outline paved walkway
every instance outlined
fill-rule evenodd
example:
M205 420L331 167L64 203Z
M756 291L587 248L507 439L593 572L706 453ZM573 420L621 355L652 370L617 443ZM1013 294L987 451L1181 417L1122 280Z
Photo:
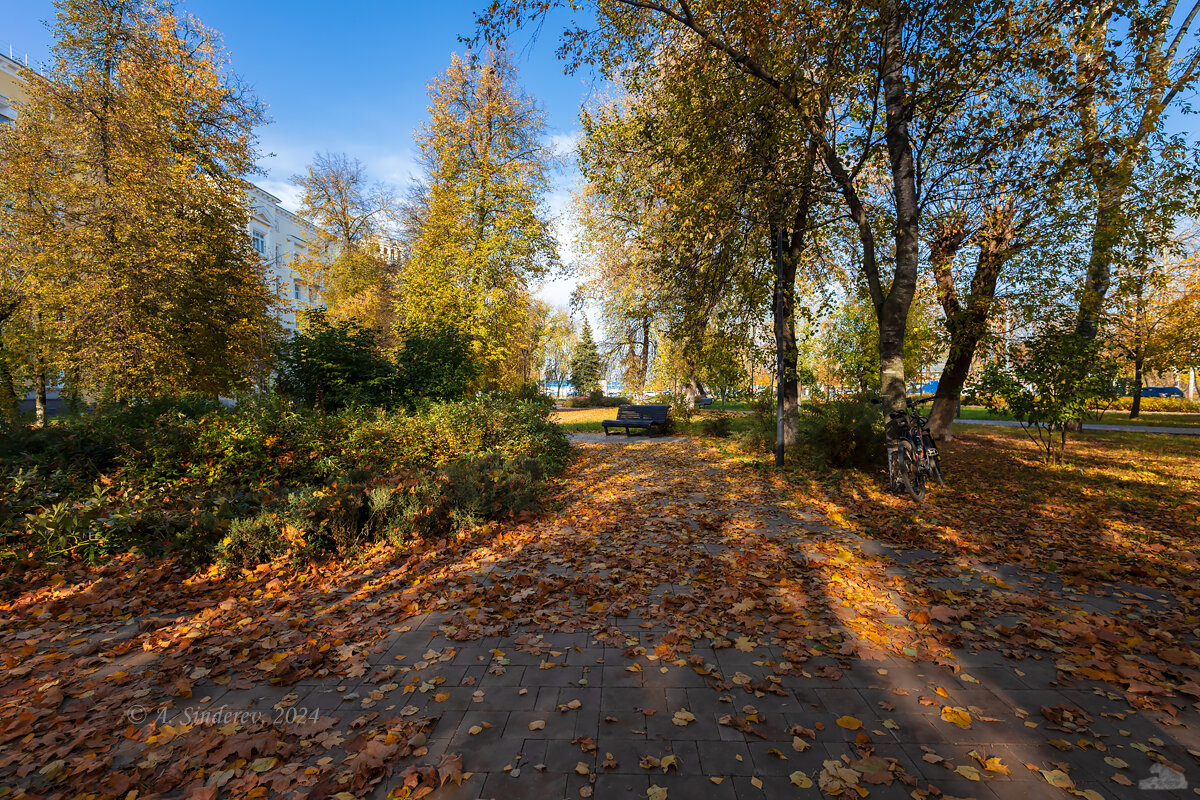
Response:
M1084 424L1084 431L1102 431L1136 433L1149 433L1183 435L1200 435L1200 427L1186 427L1159 425L1124 425L1102 424L1088 422ZM959 419L955 419L953 424L983 425L1019 427L1022 423L1012 420Z
M432 798L780 798L828 796L862 798L1190 798L1200 782L1200 718L1191 698L1162 687L1196 680L1196 636L1170 641L1172 657L1129 632L1134 624L1167 626L1172 614L1192 614L1195 603L1150 588L1122 585L1078 588L1049 575L896 548L846 532L788 499L769 475L684 440L613 437L595 442L576 437L582 457L560 492L561 510L442 554L383 556L338 575L315 569L295 577L262 569L236 584L208 575L149 574L117 586L72 587L88 594L93 614L86 625L40 594L7 604L0 643L9 670L0 683L0 784L93 791L104 772L137 776L103 785L115 797L139 787L143 796L408 797L403 786L438 786ZM265 713L266 721L201 717L221 711ZM169 600L148 593L163 583L177 582ZM30 769L18 770L26 746L38 749Z

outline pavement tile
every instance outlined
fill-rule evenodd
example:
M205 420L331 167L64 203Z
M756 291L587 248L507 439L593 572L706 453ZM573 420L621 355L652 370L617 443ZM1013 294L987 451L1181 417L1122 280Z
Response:
M698 741L697 747L702 769L706 775L752 775L754 771L753 759L748 744L744 741Z
M561 773L539 772L528 766L523 766L518 777L512 777L511 773L493 772L488 774L479 796L483 798L503 798L503 800L553 800L557 798L565 797L566 785L566 775Z

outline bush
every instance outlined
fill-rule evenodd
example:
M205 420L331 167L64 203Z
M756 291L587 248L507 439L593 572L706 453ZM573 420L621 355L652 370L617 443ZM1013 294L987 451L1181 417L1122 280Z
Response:
M466 334L449 327L427 327L398 330L400 341L394 352L406 400L410 405L417 399L436 401L452 401L465 397L471 385L480 375L482 368L475 354L472 341Z
M526 382L517 388L500 395L508 400L533 403L549 407L555 406L556 400L549 394L544 391L540 385L535 382Z
M396 368L378 353L377 334L353 321L330 322L324 309L311 309L304 312L302 328L283 344L279 349L277 387L279 392L303 407L331 411L354 405L391 406L400 400L400 380Z
M755 427L733 433L732 438L738 448L747 453L754 454L773 453L775 445L775 430L764 430L760 425Z
M497 520L536 506L546 473L537 459L507 459L495 453L478 458L446 465L429 473L413 472L368 484L337 480L319 490L308 489L292 493L278 506L235 520L217 547L217 562L229 567L248 567L286 555L302 560L322 551L348 552L367 541L388 541L395 545L467 531L487 520Z
M353 548L361 540L443 534L459 526L458 518L484 518L529 507L546 474L560 471L569 457L569 443L545 406L491 398L432 405L419 414L355 409L329 414L299 411L277 396L244 402L234 409L219 408L192 418L173 406L153 418L145 409L127 409L68 419L42 430L22 429L0 447L0 522L5 526L0 552L93 558L133 547L172 547L240 566L287 552L300 555ZM470 498L452 484L474 487Z
M615 407L622 405L632 404L632 399L624 397L608 397L604 396L599 392L594 392L590 395L585 397L581 396L569 397L564 403L566 407L573 408L582 408Z
M824 468L847 468L872 469L886 464L883 414L880 407L863 400L832 400L813 403L803 408L800 417L800 439L802 445L817 466Z
M1184 413L1195 413L1200 414L1200 402L1192 401L1185 398L1155 397L1141 397L1140 410L1145 411ZM1121 397L1113 401L1110 410L1130 411L1132 407L1133 397Z
M1089 415L1095 408L1109 405L1114 399L1116 377L1119 367L1116 361L1103 355L1099 342L1078 335L1069 323L1061 321L1041 329L1026 342L1020 359L1006 366L993 362L986 367L981 378L979 389L990 411L1005 409L1017 420L1049 460L1062 460L1068 427Z
M726 413L718 413L716 414L707 414L699 418L696 426L702 435L718 438L725 438L731 435L733 424L733 416Z

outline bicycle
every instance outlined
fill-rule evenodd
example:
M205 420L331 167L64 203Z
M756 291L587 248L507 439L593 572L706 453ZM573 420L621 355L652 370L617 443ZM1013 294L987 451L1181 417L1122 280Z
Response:
M923 417L914 410L917 406L934 399L930 397L915 401L906 397L906 410L889 412L890 419L903 426L903 434L897 447L889 449L889 473L894 487L898 482L916 502L922 502L927 495L926 478L932 478L941 486L945 486L944 475L940 466L939 454L928 429L928 417Z

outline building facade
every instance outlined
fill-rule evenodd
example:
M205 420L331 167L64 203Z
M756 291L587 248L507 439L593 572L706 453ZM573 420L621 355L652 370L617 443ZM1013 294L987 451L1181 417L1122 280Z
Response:
M13 124L17 120L19 106L26 101L27 97L24 80L20 77L20 70L25 67L24 63L15 58L10 50L8 53L0 53L0 124Z
M254 249L267 261L271 282L281 300L281 320L288 331L295 331L302 310L321 305L318 287L308 281L299 265L318 254L320 239L318 228L283 207L279 198L252 184L246 183L249 218L247 227Z

